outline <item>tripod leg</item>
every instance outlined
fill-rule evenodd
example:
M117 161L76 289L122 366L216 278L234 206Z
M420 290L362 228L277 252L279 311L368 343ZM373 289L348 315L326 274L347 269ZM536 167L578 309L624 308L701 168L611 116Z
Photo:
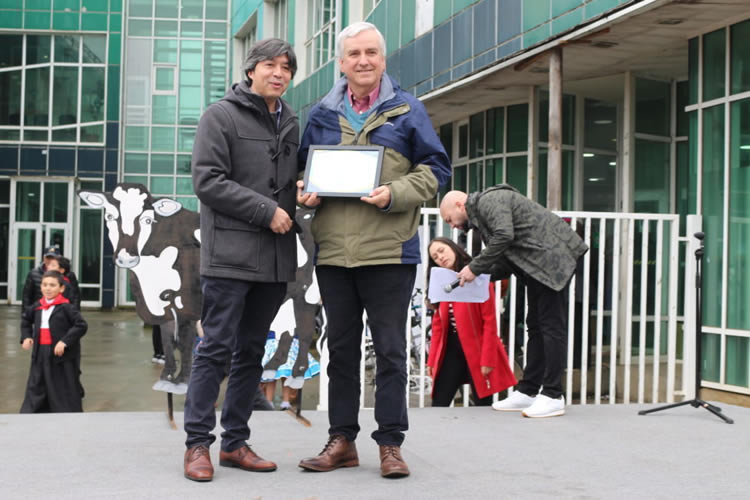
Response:
M699 406L704 408L720 418L730 425L734 423L732 419L724 415L719 407L712 405L704 401L700 400L696 400L696 402Z
M638 415L645 415L651 413L669 409L678 407L683 406L688 404L692 404L693 400L684 401L677 403L662 406L654 408L647 410L638 411Z

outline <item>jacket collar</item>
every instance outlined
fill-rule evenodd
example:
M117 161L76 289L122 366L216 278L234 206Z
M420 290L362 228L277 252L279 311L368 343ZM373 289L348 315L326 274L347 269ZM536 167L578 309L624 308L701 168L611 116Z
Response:
M39 305L36 309L41 310L46 310L56 305L70 303L68 299L61 294L59 294L52 302L48 303L44 297L40 298Z
M336 111L342 114L344 113L345 99L347 98L348 80L345 75L335 82L331 90L320 102L321 107ZM384 73L381 79L380 90L377 100L372 104L372 109L376 110L383 104L397 97L397 91L400 89L398 85L388 74Z

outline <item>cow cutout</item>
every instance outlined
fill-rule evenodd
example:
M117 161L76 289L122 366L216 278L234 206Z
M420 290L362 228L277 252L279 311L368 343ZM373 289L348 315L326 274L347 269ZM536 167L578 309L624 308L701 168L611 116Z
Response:
M78 196L90 207L104 210L105 223L109 239L113 248L113 259L117 266L128 270L130 285L136 304L136 312L145 323L162 325L162 338L166 358L164 368L154 389L175 393L184 393L189 379L194 341L197 333L196 324L201 314L199 213L184 208L178 201L167 198L154 199L145 186L139 184L119 183L111 193L96 191L79 191ZM301 231L297 234L298 266L295 282L290 282L284 302L271 328L280 333L296 333L299 339L299 352L289 385L301 386L307 366L307 356L315 331L324 327L315 321L321 309L319 292L313 269L315 247L310 228L314 210L297 209L295 219ZM181 365L178 374L174 350L179 350Z
M154 389L177 393L185 393L192 363L192 350L196 336L196 323L201 314L199 213L183 208L179 202L168 198L154 199L145 186L139 184L119 183L111 193L96 191L79 191L78 196L90 207L104 210L105 224L112 247L114 261L117 266L129 270L129 282L136 304L136 312L145 323L161 325L162 337L166 359L164 368ZM177 373L175 349L180 352L180 369Z

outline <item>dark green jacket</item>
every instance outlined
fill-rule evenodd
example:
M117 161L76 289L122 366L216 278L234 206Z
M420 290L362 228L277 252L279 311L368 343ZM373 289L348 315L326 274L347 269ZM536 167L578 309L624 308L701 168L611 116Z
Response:
M570 226L559 217L537 203L528 199L511 186L502 184L487 189L483 192L469 194L466 205L469 225L473 229L478 230L486 247L469 265L474 274L493 274L496 278L500 269L511 270L515 267L546 286L558 291L566 286L575 272L577 259L588 251L587 246Z

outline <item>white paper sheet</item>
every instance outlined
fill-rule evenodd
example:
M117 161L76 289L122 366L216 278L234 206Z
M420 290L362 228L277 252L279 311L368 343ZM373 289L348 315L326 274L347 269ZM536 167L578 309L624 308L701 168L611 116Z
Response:
M448 301L453 302L483 303L489 298L489 288L490 276L486 274L479 275L475 280L458 287L449 292L444 291L445 286L454 282L457 277L457 273L451 270L438 267L433 267L430 276L430 283L428 293L429 300L433 303Z

